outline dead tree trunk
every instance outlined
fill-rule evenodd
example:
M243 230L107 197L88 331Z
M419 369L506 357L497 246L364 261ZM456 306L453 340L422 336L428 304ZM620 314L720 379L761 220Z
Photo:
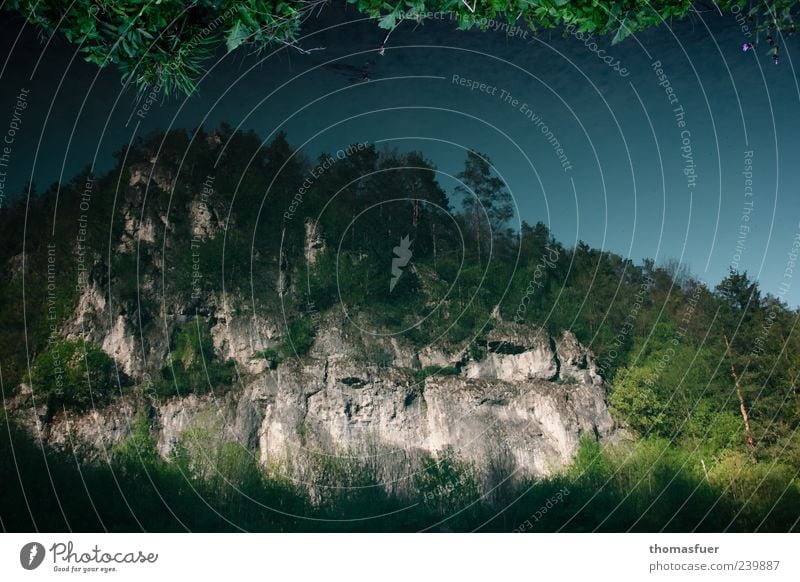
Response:
M724 339L726 346L726 353L731 359L731 374L735 384L736 393L739 401L741 414L744 422L745 430L745 437L748 448L751 450L751 454L755 450L756 444L751 429L750 420L740 384L739 378L732 360L730 344L726 335L725 334Z

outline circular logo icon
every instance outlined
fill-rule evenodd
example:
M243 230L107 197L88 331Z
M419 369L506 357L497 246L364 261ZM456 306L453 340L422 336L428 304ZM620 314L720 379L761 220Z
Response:
M27 570L33 570L40 566L45 557L45 549L43 545L37 542L30 542L23 546L20 552L20 562L23 568Z

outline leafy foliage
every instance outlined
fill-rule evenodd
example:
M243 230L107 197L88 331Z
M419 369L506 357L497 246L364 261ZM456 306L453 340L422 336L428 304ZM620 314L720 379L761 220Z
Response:
M288 323L286 336L275 346L267 348L258 353L257 356L269 362L271 368L275 368L284 360L291 357L298 357L307 354L312 345L316 334L316 330L310 319L301 316Z
M156 386L157 394L165 396L185 396L191 393L202 394L231 386L235 379L235 367L232 361L220 361L216 355L210 334L201 318L195 316L187 321L177 332L170 355L171 361L162 371L162 380Z
M50 410L59 409L63 406L78 408L85 408L98 405L106 401L117 384L117 376L114 363L98 346L90 342L57 339L49 343L45 351L38 355L30 372L29 383L36 398L44 398Z
M374 467L350 457L320 457L313 482L331 485L312 494L288 480L277 467L264 467L242 446L215 440L209 432L190 430L182 434L175 454L169 463L158 456L146 413L142 411L133 418L130 437L113 448L110 463L98 464L79 459L73 451L44 450L23 431L0 419L0 467L16 467L0 483L0 516L7 532L42 530L53 531L420 531L569 531L573 532L732 531L796 531L800 492L793 467L785 463L755 464L745 455L731 454L715 459L674 448L664 440L644 439L628 450L606 449L591 441L584 441L570 471L537 482L519 482L493 504L481 496L471 466L445 453L438 459L426 459L407 492L388 493Z
M296 355L302 355L307 354L313 343L316 331L312 322L309 318L303 317L298 317L290 322L288 326L288 333L284 343L286 351Z
M19 11L49 36L58 31L70 42L78 44L87 61L103 66L113 63L118 66L125 82L131 82L142 91L154 87L168 95L178 92L189 94L195 90L198 78L203 74L205 63L223 43L231 51L243 45L264 46L271 43L294 43L302 22L319 5L320 1L298 2L275 2L271 0L250 0L243 2L228 0L200 0L189 3L177 0L154 1L144 0L118 2L102 0L77 0L64 12L59 5L31 0L12 0L5 6Z
M77 0L65 11L57 4L32 0L10 0L5 7L18 11L49 36L59 32L70 42L78 45L87 60L103 67L113 63L119 68L125 82L131 82L142 92L151 90L169 95L176 93L192 94L206 64L220 48L231 52L245 45L260 50L272 45L282 45L304 52L298 41L303 23L325 4L327 0L303 0L290 2L274 0L199 0L189 3L178 0L149 1ZM376 20L379 27L390 30L406 19L422 21L439 11L451 14L461 28L486 28L490 20L500 19L512 24L522 20L534 30L568 25L581 32L612 35L616 43L633 33L689 14L696 3L689 0L574 0L478 0L472 10L459 0L346 0L361 12ZM780 0L768 3L756 3L748 13L760 20L755 28L793 32L793 17L797 16L797 0ZM723 0L715 4L724 11L745 9L745 0Z
M437 458L429 458L423 459L421 469L414 475L415 487L422 494L423 502L436 513L442 515L454 515L461 512L474 515L474 511L470 511L470 507L480 502L481 496L478 478L471 466L460 459L451 451L446 451ZM460 514L456 521L464 521L466 516Z
M652 371L642 366L638 366L631 369L623 369L618 372L619 381L615 383L610 402L613 411L619 419L639 434L659 433L664 423L665 407L664 400L650 387Z

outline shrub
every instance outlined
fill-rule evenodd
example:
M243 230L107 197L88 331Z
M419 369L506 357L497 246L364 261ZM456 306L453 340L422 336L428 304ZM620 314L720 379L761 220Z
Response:
M451 451L447 450L440 454L438 458L427 458L423 460L421 468L414 478L414 483L418 493L422 496L423 504L432 510L438 515L448 517L467 508L472 504L480 500L480 489L474 468Z
M232 360L220 361L216 355L209 332L199 317L195 316L178 330L170 356L170 363L162 369L162 381L156 385L156 393L163 396L184 395L191 393L203 394L220 387L230 387L235 379L235 366Z
M652 374L647 368L637 367L620 370L616 376L621 379L615 383L610 398L611 410L617 420L640 434L657 433L665 423L664 405L660 400L657 394L649 384Z
M256 353L255 357L260 358L267 360L270 369L275 369L283 361L283 357L281 352L277 348L271 347Z
M157 465L159 461L155 438L151 435L149 417L141 409L131 421L131 431L127 438L115 445L112 449L112 458L117 465L130 473L137 473L142 468L152 467Z
M316 330L311 318L299 317L290 322L284 336L278 344L255 353L255 357L267 360L270 368L274 369L287 358L294 356L301 356L307 354L314 342Z
M81 340L56 340L48 343L47 348L36 358L28 379L35 397L44 397L50 410L63 406L82 409L106 400L110 395L116 382L116 373L114 361L96 345L90 342Z
M414 374L416 381L420 382L425 380L426 378L434 376L455 376L460 374L460 370L455 367L426 366L420 370L415 370Z
M315 338L315 328L310 318L302 317L298 317L289 323L287 336L283 342L284 350L290 354L302 355L307 354L311 347Z

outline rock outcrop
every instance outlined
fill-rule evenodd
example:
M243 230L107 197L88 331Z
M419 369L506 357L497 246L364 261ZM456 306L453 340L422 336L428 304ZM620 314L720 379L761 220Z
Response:
M165 259L173 244L167 236L175 227L162 207L142 209L145 189L171 192L173 175L138 166L131 170L129 189L121 201L122 218L116 260L124 259L115 273L94 256L76 309L60 330L62 337L90 339L114 359L128 382L124 391L112 386L113 401L87 413L45 410L30 391L20 390L12 403L24 423L48 442L100 457L130 433L133 416L146 408L161 456L167 458L197 430L216 442L235 441L251 450L265 464L282 466L302 479L307 459L320 454L354 456L368 463L389 481L409 472L415 459L452 450L487 474L500 470L506 475L545 476L572 461L582 436L603 439L614 429L605 402L605 388L592 354L568 331L554 338L541 329L502 322L499 307L493 311L491 332L469 345L454 346L442 343L417 349L399 336L366 334L350 323L340 308L318 313L313 305L308 307L314 328L312 345L302 357L287 352L286 322L273 307L273 318L258 312L254 302L233 296L220 297L199 285L191 290L192 301L164 293L158 283L176 266ZM147 385L169 363L177 334L188 321L200 321L209 334L211 357L235 362L235 384L214 394L176 396L157 399ZM192 240L212 240L233 223L224 219L225 209L214 198L212 185L204 184L202 193L184 208L183 227ZM305 224L304 252L309 264L314 264L326 241L310 222ZM272 279L289 278L290 268L280 260ZM289 287L278 284L279 296ZM185 254L189 243L177 250Z
M541 331L498 329L487 336L484 353L474 360L463 350L449 353L443 348L416 353L395 339L385 346L395 361L387 367L368 364L361 359L354 338L344 336L333 315L324 318L308 357L289 359L273 370L253 364L252 351L264 347L279 330L245 315L238 318L220 311L212 332L217 351L236 360L242 372L239 385L220 395L174 397L151 405L150 413L160 453L167 458L188 431L201 428L219 441L235 441L252 450L264 464L287 466L301 475L304 459L316 453L355 456L377 466L387 480L398 478L412 458L452 450L487 473L500 470L507 475L545 476L571 462L582 437L606 438L614 427L605 403L605 389L591 353L568 331L556 340ZM84 415L58 414L41 430L48 441L98 452L127 436L136 405L130 396ZM120 359L124 340L113 327L102 347ZM447 375L421 376L422 366L441 365ZM100 309L102 301L91 288L83 302ZM397 364L416 364L417 372Z

